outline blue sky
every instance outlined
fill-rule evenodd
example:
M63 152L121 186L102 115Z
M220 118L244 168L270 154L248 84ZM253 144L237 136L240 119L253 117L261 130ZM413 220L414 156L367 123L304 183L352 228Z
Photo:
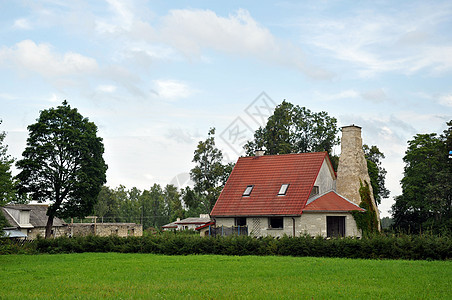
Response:
M26 142L27 126L35 122L41 110L57 106L65 99L98 126L106 148L105 157L108 164L107 185L148 188L154 184L186 183L186 174L193 167L192 158L198 141L205 139L210 127L216 127L217 146L224 151L226 161L235 161L241 153L241 146L263 122L274 106L284 100L317 111L324 111L337 118L340 126L354 124L362 126L364 143L378 146L386 156L383 165L388 172L387 183L392 195L379 206L383 216L387 216L394 197L401 193L400 182L404 165L402 159L408 141L417 133L443 132L452 115L452 4L448 1L271 1L229 1L225 3L206 1L6 1L0 1L0 117L3 121L0 130L7 132L6 142L13 157L20 158Z

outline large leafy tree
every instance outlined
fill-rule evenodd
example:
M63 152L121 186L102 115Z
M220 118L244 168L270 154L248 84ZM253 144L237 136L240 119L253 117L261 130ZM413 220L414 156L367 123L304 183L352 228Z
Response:
M244 147L247 155L254 155L255 151L259 149L264 149L268 155L278 154L299 153L327 151L331 157L332 147L339 144L337 122L336 118L330 116L325 112L313 112L306 108L284 101L276 107L273 115L269 117L266 125L255 131L253 140L248 142Z
M14 160L11 156L7 154L8 147L4 144L4 140L6 136L6 132L0 131L0 205L3 205L7 203L15 200L16 196L14 181L11 172L11 167L14 162ZM0 124L3 122L0 120Z
M385 185L385 179L387 172L382 166L381 160L385 158L384 154L379 150L377 146L369 146L364 143L363 148L364 152L367 163L368 171L373 191L373 195L377 205L379 205L382 199L389 197L389 191Z
M106 181L106 174L107 166L103 160L104 147L101 138L97 136L97 128L95 124L82 116L76 108L72 108L65 100L60 107L42 110L36 123L28 126L29 134L26 148L23 153L23 158L15 164L22 171L16 176L20 180L19 192L23 194L29 194L33 200L50 203L47 211L48 219L45 236L46 238L50 237L54 217L84 217L92 212L102 186Z
M189 205L193 207L197 206L194 202L198 198L199 204L204 206L203 213L210 213L224 186L233 168L233 163L225 164L222 163L223 157L222 151L216 148L214 134L215 136L215 128L210 128L206 141L200 141L194 153L193 161L196 165L190 172L190 176L194 183L194 193L189 195L191 197Z
M405 163L404 176L401 181L402 187L402 195L396 197L392 210L395 227L406 231L417 232L428 229L438 231L443 229L452 230L452 163L448 158L448 153L451 149L449 143L452 131L452 121L447 123L449 127L443 134L439 136L435 133L429 134L417 134L414 139L408 142L408 148L403 159Z

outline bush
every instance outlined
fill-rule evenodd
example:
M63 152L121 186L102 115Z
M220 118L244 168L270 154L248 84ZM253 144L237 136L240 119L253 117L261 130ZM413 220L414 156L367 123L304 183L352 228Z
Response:
M373 234L361 239L351 238L343 238L325 239L321 237L302 236L293 238L287 236L277 239L271 237L255 238L248 236L202 237L193 235L169 233L123 238L115 236L103 237L95 236L77 237L71 238L63 237L52 239L45 239L39 238L32 242L20 243L5 239L0 240L0 254L23 253L33 254L38 253L50 253L110 252L133 253L148 253L172 255L213 254L222 255L271 255L294 256L330 257L376 259L445 260L452 258L452 239L450 235L417 235Z

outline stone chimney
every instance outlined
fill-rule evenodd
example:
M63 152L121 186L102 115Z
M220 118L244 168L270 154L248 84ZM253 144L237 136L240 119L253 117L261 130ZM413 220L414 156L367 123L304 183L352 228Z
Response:
M265 151L261 149L259 149L255 151L255 155L256 157L263 156L265 153Z
M360 185L360 181L364 184L365 181L369 184L370 192L373 206L376 212L379 226L380 226L380 218L378 209L375 203L372 187L370 184L370 178L368 173L367 164L362 146L361 127L353 125L342 127L341 152L337 173L337 179L336 183L337 193L358 205L360 204L361 200L359 193Z

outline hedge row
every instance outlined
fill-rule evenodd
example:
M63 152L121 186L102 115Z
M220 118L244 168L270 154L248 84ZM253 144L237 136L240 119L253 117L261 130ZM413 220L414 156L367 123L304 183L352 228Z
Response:
M284 237L276 239L270 237L260 238L254 238L246 236L236 236L215 238L172 234L162 234L154 236L120 238L115 236L107 237L90 236L84 237L45 239L38 239L32 242L21 245L8 241L3 241L0 246L0 254L19 253L37 254L42 253L51 253L110 252L135 253L148 253L170 255L210 254L223 255L272 255L295 256L332 257L374 259L404 259L417 260L421 259L444 260L452 258L452 238L448 236L425 235L421 236L408 235L398 236L375 235L371 237L356 239L351 238L329 239L318 237L303 236L294 238L290 237Z

